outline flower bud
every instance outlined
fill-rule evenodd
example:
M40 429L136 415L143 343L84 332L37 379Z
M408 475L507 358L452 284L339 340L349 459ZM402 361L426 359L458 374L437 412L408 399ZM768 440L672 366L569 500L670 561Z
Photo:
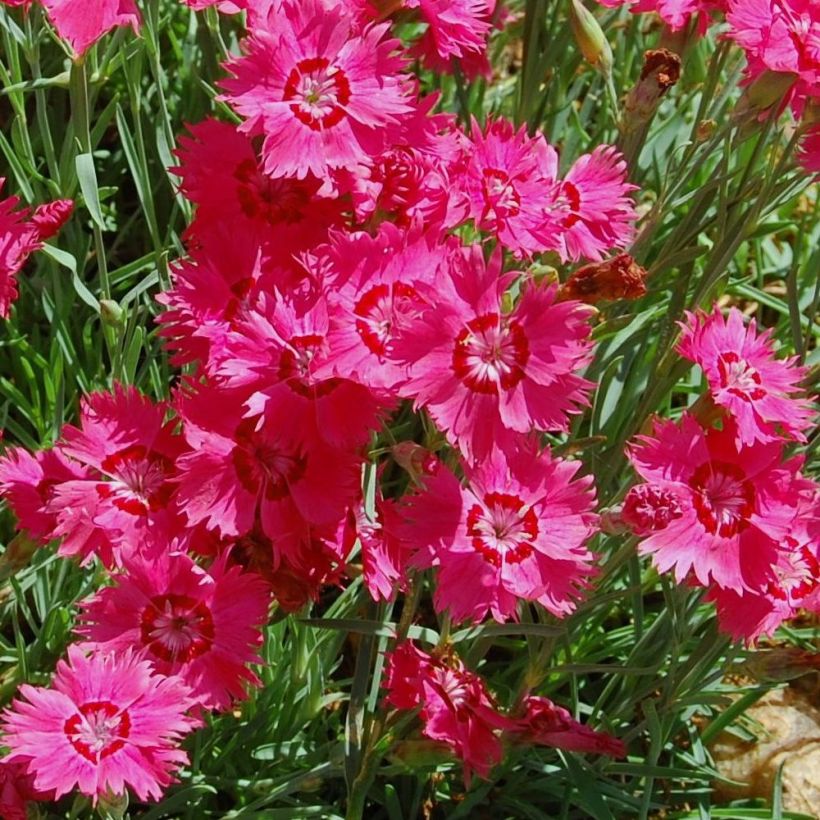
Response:
M595 304L599 301L621 299L636 299L647 293L644 281L648 272L642 267L628 254L624 253L603 262L589 264L575 271L559 289L557 297L559 301L574 299L589 304Z
M58 200L38 206L32 216L31 222L36 227L38 240L43 241L55 235L68 220L73 212L74 204L73 200Z
M570 0L569 17L574 36L585 59L593 66L606 75L610 74L613 62L612 51L602 29L594 15L578 0Z
M121 306L115 300L103 299L100 302L100 313L103 323L108 326L116 328L122 327L125 319L125 313Z
M403 441L393 446L390 450L395 461L410 474L414 481L418 481L423 475L434 475L440 466L440 462L431 451L412 441Z
M639 80L629 93L624 106L627 118L644 122L653 116L664 94L679 81L681 69L681 60L677 53L664 48L647 50L644 55L644 61Z

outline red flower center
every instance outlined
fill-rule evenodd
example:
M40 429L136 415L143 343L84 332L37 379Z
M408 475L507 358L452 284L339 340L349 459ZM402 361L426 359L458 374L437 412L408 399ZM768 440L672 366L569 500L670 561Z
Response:
M809 595L820 586L820 563L808 546L799 547L795 539L788 536L784 539L784 545L788 550L785 565L780 565L773 567L777 579L768 584L767 593L772 597L798 605L801 600Z
M694 489L693 502L698 518L708 532L725 537L732 537L746 528L750 522L750 517L754 510L755 498L754 487L740 467L736 465L722 462L708 462L697 468L690 480L690 486Z
M166 661L187 662L205 653L211 648L214 638L214 625L210 611L205 604L187 596L170 594L153 597L149 606L142 612L140 628L142 643L156 656Z
M344 107L350 101L350 86L345 74L340 68L330 65L326 58L317 57L302 60L291 70L284 88L284 101L292 101L290 107L296 118L313 130L318 131L333 127L343 120L346 114Z
M286 450L277 444L265 439L253 429L254 420L250 419L240 424L235 435L237 444L232 453L233 464L239 481L248 492L256 495L261 489L268 500L279 500L288 495L290 485L302 477L306 467L306 458L297 450Z
M127 711L122 711L110 701L84 703L78 707L78 712L65 721L64 732L77 752L93 764L123 748L125 739L129 737L131 724Z
M288 342L288 346L283 349L280 355L278 374L279 379L287 383L288 387L301 396L313 399L325 396L332 392L342 381L336 377L313 382L311 371L312 362L324 344L324 337L318 334L309 334L302 336L294 336Z
M104 459L101 464L102 471L112 477L112 481L99 483L96 489L100 498L110 498L117 508L134 515L146 515L165 506L173 489L164 481L171 468L166 458L154 452L149 452L144 445L134 445L122 449Z
M370 351L383 357L396 331L407 324L409 320L416 316L425 305L424 301L412 286L399 282L390 286L383 283L370 288L358 301L353 311L356 316L356 330L363 342Z
M453 369L456 375L468 388L479 393L498 394L499 389L508 390L516 386L524 377L524 368L529 358L529 349L526 337L519 323L501 318L497 313L483 315L469 322L456 339L453 355Z
M234 174L239 183L237 194L242 212L249 218L259 218L274 226L282 222L293 223L302 219L310 203L312 191L308 183L290 179L273 179L261 173L256 162L249 157L238 165Z
M510 563L518 563L533 554L534 548L531 542L538 536L539 530L536 515L531 507L526 507L521 499L511 494L492 492L484 495L482 504L475 504L467 514L467 532L472 538L472 545L486 561L495 567L500 567L503 561Z
M498 220L503 220L517 215L520 211L520 198L507 173L501 170L491 168L483 170L483 192L488 211L492 211Z
M572 182L566 181L560 185L560 200L569 211L562 222L562 226L567 229L571 227L580 220L581 200L581 194L578 188Z
M766 396L766 392L761 386L762 380L757 370L752 367L747 361L741 358L733 350L719 355L718 360L718 367L721 387L725 389L731 394L748 402L759 400Z

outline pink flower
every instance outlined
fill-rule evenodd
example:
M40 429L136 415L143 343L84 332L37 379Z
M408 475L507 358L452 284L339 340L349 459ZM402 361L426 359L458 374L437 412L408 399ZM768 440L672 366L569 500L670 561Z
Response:
M220 267L213 251L219 242L225 240L221 226L230 225L231 238L241 231L243 244L258 248L267 259L259 267L281 267L282 285L289 285L293 277L301 278L305 274L292 257L327 240L327 227L342 223L342 207L338 200L318 195L322 182L310 174L302 180L284 178L272 179L263 172L249 137L232 125L209 118L189 128L191 137L182 136L177 154L182 164L175 170L181 179L181 191L197 206L194 220L184 235L189 244L193 241L204 247L211 267Z
M481 621L488 612L499 622L516 617L519 600L537 601L555 615L563 616L572 611L580 588L594 572L586 543L596 530L597 518L593 512L594 500L591 477L574 478L579 465L552 458L548 451L539 452L530 444L508 455L497 449L467 472L468 487L461 487L453 474L444 468L424 480L424 490L411 496L406 503L406 523L401 534L406 542L419 548L417 564L439 566L434 601L437 611L448 610L455 621Z
M360 31L341 6L326 8L317 0L283 0L281 7L269 16L265 25L259 24L245 43L245 55L230 62L227 67L235 77L224 81L225 98L246 121L241 129L251 134L264 134L264 171L273 177L288 176L304 178L308 172L322 178L333 168L351 167L379 153L385 147L388 130L412 109L400 73L405 63L393 54L399 41L384 38L390 24L370 25Z
M715 601L720 628L736 640L743 639L748 643L753 643L763 634L772 635L781 623L796 616L801 609L820 612L820 511L818 489L814 482L806 481L795 493L797 500L797 512L790 533L781 539L781 548L776 561L770 568L768 580L754 590L740 593L734 590L711 586L707 600Z
M674 32L688 27L692 19L696 17L698 30L700 34L704 33L710 21L710 14L715 11L723 10L728 0L599 0L600 4L610 7L629 4L631 13L643 13L656 12L669 27Z
M530 138L524 125L516 132L510 121L498 119L488 123L483 134L474 119L472 131L473 142L463 179L469 201L469 217L475 220L477 227L494 232L499 240L519 258L557 247L557 236L561 229L559 221L547 213L550 202L550 187L557 174L557 154L540 133Z
M130 26L137 34L141 23L138 9L133 0L41 0L60 37L67 40L76 54L81 56L98 40L113 28L119 26Z
M248 668L248 664L261 663L257 650L262 640L259 625L266 621L269 597L265 583L256 575L241 572L237 566L226 570L225 558L219 558L207 572L184 553L165 553L150 562L139 559L127 561L123 575L115 577L115 586L102 588L94 597L84 602L81 632L92 650L125 652L129 647L141 649L157 671L165 675L178 675L192 691L192 696L207 709L227 709L233 698L244 698L247 684L259 685L259 680Z
M422 732L426 737L446 744L464 763L465 779L468 783L473 770L486 779L491 769L503 758L503 749L496 730L513 730L517 724L499 713L482 679L465 668L462 662L456 657L437 658L422 652L410 640L398 645L388 657L385 687L388 691L385 701L399 709L409 710L421 707L419 715L424 725Z
M376 498L373 519L366 514L363 503L359 508L349 512L344 534L345 548L344 552L348 554L358 540L361 550L361 558L365 585L374 601L390 600L394 597L397 587L405 587L405 573L411 551L398 535L401 519L395 500Z
M421 56L427 68L439 73L452 73L454 63L458 64L468 78L472 79L479 75L490 76L491 70L486 54L489 33L492 27L491 19L497 0L405 0L404 7L419 9L421 18L428 24L428 29L412 50L414 54Z
M722 429L703 430L691 416L685 413L679 426L670 421L656 421L653 436L640 436L628 452L634 467L652 490L642 491L642 503L647 507L656 502L660 508L654 517L647 511L641 512L639 534L648 533L640 545L640 553L651 554L660 573L674 568L677 581L682 582L691 570L700 585L713 583L740 593L758 588L769 580L771 567L777 563L781 540L791 531L796 513L796 493L804 487L796 459L781 464L782 444L775 443L738 446L737 432L728 420ZM625 510L631 505L628 497Z
M55 485L46 512L57 517L54 535L64 537L59 553L88 559L94 552L107 566L120 559L123 549L136 550L149 542L162 545L163 538L173 532L174 514L169 502L175 486L169 482L176 459L184 449L183 437L174 434L175 422L164 422L168 406L161 402L156 404L130 386L115 385L113 392L98 392L87 397L81 406L80 428L66 424L56 450L89 470L86 477L65 481Z
M804 441L802 431L810 426L815 414L811 403L796 396L800 391L799 384L806 376L806 368L796 365L796 357L776 360L770 330L757 334L754 319L745 327L742 314L733 307L725 318L716 305L712 314L687 314L687 321L681 325L683 331L677 348L681 355L699 365L704 370L714 402L730 414L737 424L738 444L751 445L756 441L767 442L778 440L782 434Z
M558 251L563 261L571 260L576 261L582 257L600 261L613 250L625 247L632 240L637 214L630 194L637 187L626 182L627 167L624 158L614 146L601 145L590 154L584 154L575 162L563 180L556 180L552 194L552 203L548 209L552 218L558 220Z
M361 458L356 454L331 448L315 441L300 443L258 418L242 418L242 398L223 388L212 386L181 402L180 409L185 422L185 435L192 449L178 461L178 501L191 526L202 524L226 537L249 534L258 519L266 536L274 541L278 552L294 550L314 537L317 527L337 526L344 517L347 507L359 497L359 473Z
M73 203L69 200L60 200L37 207L32 215L28 209L18 209L20 198L13 196L0 201L0 317L8 318L11 304L16 300L18 292L16 278L31 253L41 248L43 241L54 235L69 217L73 208ZM0 190L5 182L5 178L0 176Z
M422 314L394 343L396 361L409 367L409 376L400 391L415 400L415 407L424 407L451 441L471 460L482 459L495 443L505 443L532 430L567 430L568 415L578 412L591 385L576 373L590 360L588 317L591 309L572 301L555 304L555 288L523 287L519 300L511 311L505 311L501 301L513 274L500 275L500 252L486 266L480 246L453 250L450 276L440 276L438 302Z
M545 745L574 752L602 754L614 757L626 757L626 749L622 741L605 733L596 731L573 719L570 712L544 697L529 695L524 702L524 716L519 720L517 729L523 742Z
M352 447L365 445L371 432L377 428L387 405L385 398L377 396L364 384L334 375L345 370L337 368L330 337L330 325L336 311L320 291L316 290L302 297L284 298L278 294L261 294L255 309L247 311L241 319L234 322L231 335L226 343L224 360L216 372L228 387L242 388L250 394L247 404L251 415L264 414L268 425L285 439L312 444L325 442L334 447Z
M431 246L429 238L415 230L404 232L385 222L375 238L363 233L334 234L331 243L318 251L317 265L325 267L328 299L333 306L333 320L328 333L328 346L332 354L328 364L337 376L345 375L375 390L396 388L406 376L406 369L395 358L395 343L401 333L410 329L414 320L426 309L437 302L437 286L447 259L444 249Z
M0 461L0 492L18 519L20 529L26 530L33 538L44 544L51 540L58 525L59 510L51 504L55 487L72 480L88 480L91 476L91 471L70 461L57 449L42 450L32 454L22 448L16 447L5 452Z
M730 26L728 35L747 51L747 76L751 82L767 71L793 76L794 81L785 96L796 116L801 116L807 100L820 96L820 8L814 0L728 0L727 20Z
M174 781L173 773L188 757L178 746L179 739L197 725L185 712L194 705L187 688L177 679L155 674L150 664L132 653L87 656L74 645L68 648L68 663L60 660L51 688L20 686L21 695L3 715L3 743L11 749L7 762L24 764L29 774L34 775L34 788L45 791L54 790L56 799L76 788L95 800L106 793L118 795L130 787L141 800L159 799L165 786Z

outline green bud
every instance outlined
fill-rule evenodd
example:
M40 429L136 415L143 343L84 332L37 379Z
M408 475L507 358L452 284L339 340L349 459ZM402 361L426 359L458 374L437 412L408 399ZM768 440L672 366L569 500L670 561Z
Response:
M611 49L603 31L594 15L578 0L570 0L569 13L570 22L575 38L584 57L590 64L607 76L611 73L613 58Z
M125 318L125 311L115 300L103 299L100 302L100 313L103 323L111 327L120 328L124 324Z

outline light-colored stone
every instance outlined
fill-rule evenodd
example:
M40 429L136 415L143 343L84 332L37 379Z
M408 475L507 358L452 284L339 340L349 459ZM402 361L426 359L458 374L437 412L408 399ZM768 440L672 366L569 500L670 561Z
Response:
M759 797L770 800L778 768L783 764L783 803L786 810L801 812L820 819L820 711L817 707L817 699L788 685L770 692L748 710L745 715L761 725L757 742L746 742L726 732L713 744L712 751L721 774L729 779L743 783L744 787L733 787L724 783L716 783L715 799L722 802L743 797Z

